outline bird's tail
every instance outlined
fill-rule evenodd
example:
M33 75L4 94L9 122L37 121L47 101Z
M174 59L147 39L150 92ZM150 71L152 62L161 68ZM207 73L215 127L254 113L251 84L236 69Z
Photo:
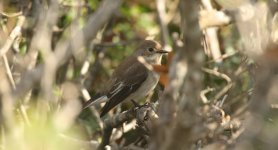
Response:
M84 103L83 108L84 109L85 109L93 105L101 103L106 102L108 101L108 97L105 95L99 93L99 94L94 95L93 97Z

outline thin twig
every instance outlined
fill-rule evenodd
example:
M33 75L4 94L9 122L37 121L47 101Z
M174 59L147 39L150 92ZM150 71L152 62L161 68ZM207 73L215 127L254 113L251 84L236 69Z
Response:
M17 24L13 30L11 32L8 38L7 39L7 40L3 46L0 50L0 57L2 57L5 53L9 52L8 51L11 47L16 37L18 37L21 33L21 29L24 23L25 19L25 17L23 16L19 16L18 19Z
M0 15L10 18L14 17L18 17L18 16L22 15L22 11L14 13L12 13L0 12Z
M111 118L109 118L104 121L104 125L103 132L102 141L98 149L104 149L105 146L109 144L110 139L112 132L113 129L118 127L122 125L125 122L135 119L139 122L141 123L146 121L152 119L156 118L157 116L154 111L152 107L152 104L146 103L146 104L141 106L130 109L129 110L114 116ZM149 119L146 119L147 118Z
M166 16L166 0L156 0L156 3L158 15L160 25L161 33L162 44L166 46L169 44L170 40L169 36L169 32L167 26L166 18L163 16Z
M216 76L222 78L228 82L228 83L232 81L231 80L230 77L223 73L218 72L218 71L206 68L202 68L203 71L205 72Z
M205 89L200 92L200 96L204 104L207 104L209 102L205 94L209 93L210 92L215 90L216 89L212 88L209 87Z
M205 63L209 64L207 63L212 63L218 60L223 60L230 57L235 55L238 54L238 51L234 51L236 52L227 53L222 55L218 58L216 58Z
M3 57L3 59L6 71L7 74L10 82L13 88L14 90L16 86L15 85L14 79L13 79L11 71L9 65L6 55L6 54L11 47L13 43L17 36L18 37L21 33L21 29L24 23L25 19L25 17L23 16L19 16L18 19L17 23L15 27L11 32L8 38L7 39L7 40L3 46L0 50L0 57Z
M27 114L25 106L22 104L21 103L19 110L21 112L23 119L28 127L29 126L31 125L30 120Z
M5 66L6 73L11 84L14 90L16 88L14 79L13 78L11 70L9 66L9 65L6 55L3 55L4 66Z
M233 82L229 82L226 86L215 95L214 99L212 99L212 102L216 102L218 100L224 95L232 88L233 84Z
M227 94L223 96L222 100L217 103L216 106L221 107L222 107L224 103L228 96Z
M227 81L227 85L219 91L211 101L211 102L215 103L215 102L229 91L229 90L233 85L233 83L230 77L225 74L219 72L215 70L213 70L206 68L202 68L203 71L216 76L222 78Z
M62 40L59 42L57 44L54 55L57 62L57 68L68 60L72 54L78 54L82 48L83 47L93 39L94 39L97 33L110 18L115 12L121 4L122 0L104 0L106 1L102 1L101 6L97 9L95 13L89 17L89 20L85 27L80 30L76 33L76 36L72 36L70 37L71 39L66 40ZM16 97L20 97L24 95L25 95L25 93L31 89L33 85L41 79L43 74L44 66L40 65L38 65L35 69L25 72L29 75L24 77L26 77L27 78L22 78L20 82L17 87L18 87L16 91L14 91L14 96ZM30 76L34 77L30 81Z
M244 99L244 97L248 97L252 95L253 91L253 88L243 91L235 96L235 97L229 99L229 101L225 103L226 104L222 107L224 108L229 107L233 104Z

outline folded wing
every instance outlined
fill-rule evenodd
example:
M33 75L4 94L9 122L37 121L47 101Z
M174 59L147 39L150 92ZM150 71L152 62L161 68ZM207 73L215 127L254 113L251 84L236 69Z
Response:
M122 66L120 65L113 75L117 75L117 77L115 81L112 85L112 86L108 92L107 96L109 100L108 101L103 108L100 116L102 117L103 116L109 111L121 102L125 100L128 96L136 91L147 78L148 76L148 72L146 67L142 64L138 62L139 63L130 62L132 63L123 63L131 66ZM133 61L138 61L137 59L133 59ZM123 72L119 72L119 70L124 70ZM126 69L121 69L119 68L123 67ZM125 61L129 61L131 60L127 60Z

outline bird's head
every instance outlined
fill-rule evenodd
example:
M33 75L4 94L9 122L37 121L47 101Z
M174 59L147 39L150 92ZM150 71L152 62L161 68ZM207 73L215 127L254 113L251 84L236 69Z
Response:
M145 61L151 64L159 64L161 63L161 59L163 54L168 53L168 51L162 50L162 46L157 42L153 40L144 40L137 48L136 52L133 54L138 57L141 56L145 59Z

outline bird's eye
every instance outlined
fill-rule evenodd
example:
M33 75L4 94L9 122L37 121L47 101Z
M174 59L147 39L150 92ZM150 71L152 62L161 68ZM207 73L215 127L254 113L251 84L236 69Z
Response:
M148 48L149 53L150 52L153 52L154 50L154 48Z

